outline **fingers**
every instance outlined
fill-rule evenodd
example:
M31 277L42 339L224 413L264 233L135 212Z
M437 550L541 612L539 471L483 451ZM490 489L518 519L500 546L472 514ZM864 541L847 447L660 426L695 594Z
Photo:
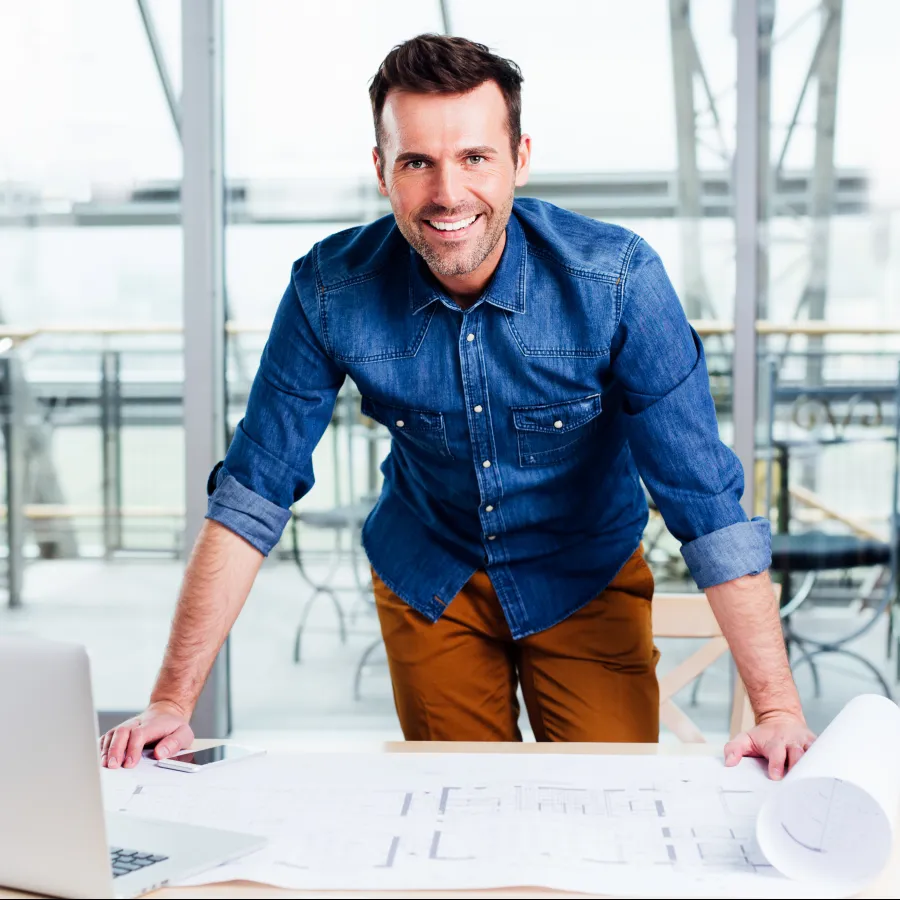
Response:
M774 738L766 743L764 748L766 756L768 760L768 771L769 777L773 780L780 780L783 778L788 751L785 741L781 739Z
M150 729L142 724L139 716L126 721L106 734L109 738L106 750L105 758L101 755L101 763L109 768L115 768L128 765L130 767L136 764L140 757L143 746L146 741L152 740L157 736L152 733L154 729Z
M134 767L140 759L144 745L148 740L152 740L149 734L150 729L144 726L135 726L131 730L121 763L123 767Z
M118 768L123 759L133 724L133 719L113 729L107 751L106 766L111 769Z
M787 746L787 753L788 769L792 770L810 744L803 745L796 743L789 743Z
M725 766L733 766L739 763L743 757L748 756L757 755L755 749L753 742L750 736L747 732L743 732L727 743L724 748L725 762Z
M108 761L108 753L112 738L114 729L111 729L105 733L101 739L100 746L100 753L101 751L100 761L102 766L106 766Z
M181 750L186 749L193 743L194 737L192 730L187 724L183 724L170 735L164 739L158 742L154 750L154 756L158 759L162 759L173 755Z
M151 713L130 719L105 734L100 742L101 758L101 765L113 769L121 766L129 768L136 766L140 760L145 746L157 742L155 754L157 758L164 758L190 746L194 739L193 732L182 717L166 714L156 716Z
M737 736L724 747L726 767L736 765L743 756L761 756L767 760L768 775L773 780L782 780L787 769L793 768L816 739L815 735L805 727L805 723L795 717L780 716L761 722L749 731Z

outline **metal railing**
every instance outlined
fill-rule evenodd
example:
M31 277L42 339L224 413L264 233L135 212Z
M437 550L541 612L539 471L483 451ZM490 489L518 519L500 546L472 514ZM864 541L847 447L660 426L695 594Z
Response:
M155 325L0 327L0 424L3 436L6 496L0 507L0 516L6 519L7 576L10 605L19 602L28 536L41 556L79 556L77 523L99 523L103 555L109 558L128 552L146 552L146 547L127 545L123 525L128 522L157 523L170 535L169 553L183 554L183 508L181 503L127 504L123 487L123 432L128 428L181 427L183 382L178 345L147 347L146 338L179 337L180 325ZM34 478L28 476L50 444L47 435L71 425L99 430L101 482L99 502L68 503L63 491L36 493ZM255 371L258 354L270 326L232 322L226 327L229 335L248 339L231 345L230 352L241 355L244 365L231 367L228 383L229 422L235 423L245 408L251 380L243 373ZM726 424L732 413L729 337L734 327L729 322L693 321L694 328L708 340L707 354L718 412ZM835 325L819 322L785 323L757 321L759 336L900 336L900 324ZM157 365L156 371L128 371L124 359L151 358ZM784 381L783 387L798 394L807 388L802 381ZM879 351L868 356L900 357L900 340L896 350ZM813 351L834 359L858 351ZM52 363L68 356L70 367L61 372ZM804 356L804 351L785 350L787 357ZM760 340L760 357L771 355ZM132 347L129 338L141 338L141 343ZM51 463L47 459L41 485Z

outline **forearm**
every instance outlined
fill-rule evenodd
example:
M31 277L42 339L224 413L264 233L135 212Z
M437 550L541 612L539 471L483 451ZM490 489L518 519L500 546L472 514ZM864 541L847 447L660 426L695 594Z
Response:
M802 709L787 658L777 603L768 571L758 575L748 575L708 588L706 593L713 611L732 652L737 668L747 690L757 721L773 713L789 713L802 718Z
M187 716L191 714L217 655L244 604L264 558L263 554L218 522L206 520L194 547L186 569L162 665L151 695L151 702L165 701L175 705Z

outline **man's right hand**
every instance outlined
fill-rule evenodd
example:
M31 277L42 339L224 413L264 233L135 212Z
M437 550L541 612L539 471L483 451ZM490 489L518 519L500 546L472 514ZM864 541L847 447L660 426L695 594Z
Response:
M195 737L189 724L189 714L173 703L159 701L150 704L143 713L126 721L104 734L100 741L101 765L111 768L135 766L141 758L144 746L155 742L154 755L157 759L165 758L190 747Z

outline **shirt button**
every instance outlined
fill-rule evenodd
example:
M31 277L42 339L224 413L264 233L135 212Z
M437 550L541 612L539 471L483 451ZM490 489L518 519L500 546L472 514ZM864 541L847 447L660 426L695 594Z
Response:
M496 539L496 536L494 535L490 535L486 537L488 541L492 541Z
M491 463L490 460L484 460L482 464L483 468L487 468L486 469L491 467Z
M563 422L560 420L558 420L554 422L554 428L559 429L563 428Z
M467 342L471 342L474 341L475 337L474 333L469 333L466 338Z
M474 408L474 412L479 413L483 412L483 407L480 405L475 405Z
M486 512L491 512L495 509L493 505L488 505L484 508Z
M402 420L397 420L395 423L396 427L401 428L405 427L405 422Z

